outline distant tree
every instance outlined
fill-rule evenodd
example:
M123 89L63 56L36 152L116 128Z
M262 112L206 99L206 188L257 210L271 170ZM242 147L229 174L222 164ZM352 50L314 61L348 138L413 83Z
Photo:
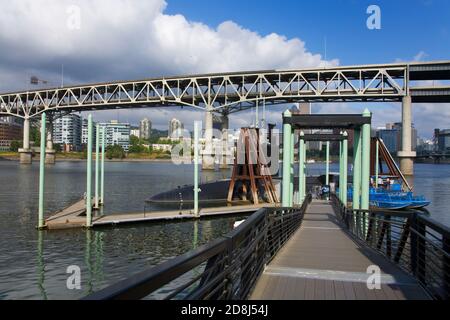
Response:
M23 145L22 141L20 141L14 140L16 141L12 141L10 147L10 151L13 152L18 152L19 149L22 148L22 144Z
M113 146L108 146L106 149L106 157L111 160L112 159L124 159L125 157L125 152L121 145L115 145Z
M40 131L38 127L36 127L32 126L30 129L30 141L34 142L34 146L39 146L40 144Z
M62 145L60 144L54 144L54 149L57 153L61 153L63 149Z

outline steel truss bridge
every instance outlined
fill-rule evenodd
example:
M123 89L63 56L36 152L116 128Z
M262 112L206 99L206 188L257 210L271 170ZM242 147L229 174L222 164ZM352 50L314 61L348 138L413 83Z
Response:
M61 112L67 113L94 110L103 110L147 107L180 106L191 107L217 113L228 114L251 108L258 104L279 104L297 102L398 102L410 94L412 102L450 102L450 85L438 86L420 86L420 81L433 81L450 80L450 61L437 62L393 64L343 67L297 70L271 70L252 72L212 74L118 82L113 82L0 94L0 116L14 116L26 119L32 119L44 112L56 113ZM415 80L419 86L413 87Z

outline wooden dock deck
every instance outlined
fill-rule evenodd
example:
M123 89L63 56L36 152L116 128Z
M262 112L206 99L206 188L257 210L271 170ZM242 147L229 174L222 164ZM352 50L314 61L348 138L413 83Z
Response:
M167 220L178 221L195 219L193 210L177 210L173 211L160 211L120 214L115 214L99 216L93 216L92 221L92 227L110 226L135 223L154 222L169 221ZM81 200L46 219L46 228L50 230L60 229L83 228L86 224L86 216L85 201ZM230 215L237 215L241 214L252 213L263 207L275 207L279 204L269 204L266 203L258 205L238 205L209 208L200 209L200 218L209 218Z
M411 277L376 252L357 243L342 229L339 222L334 214L332 206L328 202L314 201L309 208L306 214L302 225L266 268L256 285L250 299L255 300L377 300L431 299L413 277ZM381 268L381 290L369 290L366 284L368 277L367 268L373 264Z

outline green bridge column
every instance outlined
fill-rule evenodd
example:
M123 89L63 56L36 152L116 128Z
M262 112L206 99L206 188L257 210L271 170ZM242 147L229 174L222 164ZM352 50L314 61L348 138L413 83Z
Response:
M298 164L299 172L299 178L298 185L299 189L298 196L298 205L302 205L303 202L305 197L304 182L305 174L304 166L305 162L304 153L305 147L304 132L300 132L299 147L298 153L299 161L299 166Z
M306 141L304 141L303 156L303 181L302 179L303 187L303 200L306 198L306 192L307 194L306 185L306 175L307 157L307 146ZM303 203L303 201L301 202Z
M295 201L294 196L295 189L294 187L295 169L294 171L295 157L295 137L294 130L292 130L291 139L291 150L290 154L291 158L291 164L290 168L291 172L290 177L290 191L289 193L290 197L290 201L291 207L293 206Z
M342 180L343 174L343 145L342 141L339 141L339 199L342 203L342 194L343 178ZM342 132L341 133L342 135Z
M199 217L199 144L200 126L200 122L196 121L194 124L194 213L195 217Z
M353 199L352 201L353 205L353 209L360 209L361 184L361 129L355 129L354 133L353 166Z
M349 133L345 132L343 133L344 139L342 143L343 145L343 175L342 180L343 178L342 195L342 201L345 206L347 206L347 196L348 176L348 134Z
M285 123L283 126L283 166L282 189L282 203L283 207L291 207L290 195L289 194L290 190L291 176L291 145L292 127L290 123ZM284 118L289 118L292 116L290 111L288 109L284 114Z
M99 142L100 136L100 127L97 123L96 130L96 149L95 170L95 203L94 205L96 209L99 209L99 202L100 204L99 195L99 186L100 166L100 140Z
M371 124L364 124L362 127L362 159L361 182L361 210L369 210L369 202L370 180L370 159L371 137ZM371 117L371 112L367 109L363 112L363 117Z
M101 185L100 189L101 197L101 205L104 205L105 201L104 200L104 188L105 168L105 147L106 131L106 127L102 127L102 146L101 168Z
M376 149L375 166L375 187L378 188L379 169L379 142L377 139L376 144Z
M88 134L87 157L87 178L86 201L86 227L91 227L92 223L92 159L93 137L93 126L92 115L89 115L88 120Z
M44 226L44 199L45 177L45 164L46 142L46 114L42 112L41 121L41 130L40 135L41 133L40 146L40 163L39 186L39 202L38 223L38 228L43 230Z
M328 140L326 143L326 185L329 186L330 182L329 176L330 172L330 143Z

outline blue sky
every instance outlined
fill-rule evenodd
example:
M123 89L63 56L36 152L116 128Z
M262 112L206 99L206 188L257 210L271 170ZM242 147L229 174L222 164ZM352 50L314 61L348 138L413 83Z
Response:
M259 32L263 35L273 32L292 38L297 37L303 40L310 51L324 54L325 38L327 45L327 58L338 58L343 65L392 62L398 59L405 60L412 60L421 52L425 53L422 59L431 60L449 59L450 46L450 0L400 0L378 1L350 0L324 0L306 1L290 0L286 1L250 0L196 0L192 1L180 0L169 0L166 13L173 14L181 13L190 20L203 22L214 28L223 21L231 20L246 28ZM366 26L367 15L366 10L372 3L381 7L382 19L382 30L369 30Z

